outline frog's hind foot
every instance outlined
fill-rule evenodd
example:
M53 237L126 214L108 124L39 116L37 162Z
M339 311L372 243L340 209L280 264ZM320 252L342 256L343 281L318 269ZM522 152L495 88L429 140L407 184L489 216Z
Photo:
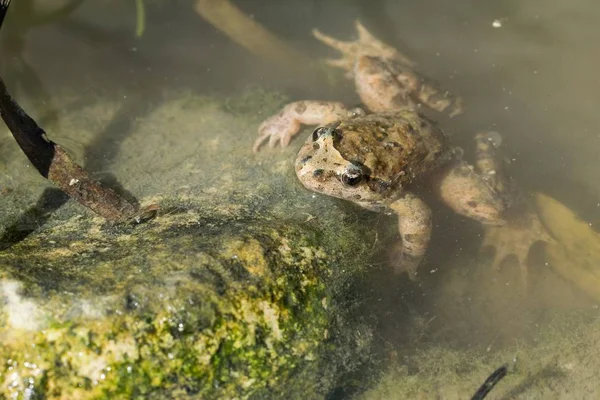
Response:
M358 33L358 39L354 41L342 41L324 34L317 29L313 29L313 34L315 38L327 45L336 49L342 53L342 58L336 59L328 59L327 63L332 66L342 68L351 74L355 63L358 58L364 56L379 57L388 60L395 60L408 67L413 67L417 64L392 47L384 43L371 34L359 21L355 21L356 29Z
M476 161L475 165L478 173L489 187L493 189L504 205L502 216L505 223L501 225L486 225L484 237L481 247L482 250L493 250L494 254L491 263L492 270L497 270L511 258L516 258L516 262L519 268L521 285L526 290L528 283L528 269L527 264L531 248L538 242L549 242L553 240L541 222L531 198L517 188L516 184L505 172L505 163L499 149L502 143L502 137L499 133L491 131L478 133L475 138L476 146Z
M527 262L531 248L538 242L544 242L549 243L553 240L540 220L532 200L529 196L518 189L514 181L505 172L505 164L498 150L502 142L502 136L496 132L483 132L476 135L476 167L480 175L502 200L505 206L503 217L506 223L500 226L487 226L481 248L495 250L491 265L493 269L498 270L510 256L515 256L521 276L521 285L526 291L528 283L528 273Z
M541 242L553 244L554 240L543 225L531 200L529 198L519 200L518 204L514 204L507 212L506 224L499 226L486 226L481 248L482 252L493 251L493 255L490 267L497 271L511 258L516 259L516 263L519 269L521 286L526 292L529 280L528 263L530 252L534 245Z

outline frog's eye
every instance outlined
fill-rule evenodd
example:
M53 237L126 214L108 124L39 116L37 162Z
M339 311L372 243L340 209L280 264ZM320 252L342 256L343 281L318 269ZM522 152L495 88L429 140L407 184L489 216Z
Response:
M330 125L328 126L320 127L316 129L313 131L312 138L313 142L315 142L320 139L323 135L329 135L336 141L341 139L342 137L342 132L338 129L336 128L337 124L334 126Z
M312 138L313 142L315 142L327 131L327 127L320 127L316 129L315 129L312 134Z
M342 174L341 179L342 183L347 186L355 186L359 184L363 179L363 175L361 171L356 169L351 169L347 170Z

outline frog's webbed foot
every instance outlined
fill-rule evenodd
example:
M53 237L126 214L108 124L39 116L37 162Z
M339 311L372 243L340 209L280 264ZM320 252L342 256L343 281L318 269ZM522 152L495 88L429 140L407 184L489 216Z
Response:
M356 29L358 33L358 39L354 41L342 41L322 33L316 29L313 30L313 35L319 40L325 44L336 49L342 53L342 58L326 60L328 64L346 70L349 75L351 75L356 61L359 57L366 56L376 57L388 60L393 60L411 68L416 65L414 62L394 48L384 43L372 35L359 21L355 21Z
M493 257L491 261L491 266L494 270L500 268L502 264L510 258L515 258L521 275L521 284L525 290L528 284L528 271L527 262L530 251L534 245L539 242L551 243L555 242L542 223L531 198L522 198L510 207L505 215L506 223L501 226L486 226L483 240L481 246L482 251L493 249Z
M280 143L282 148L287 147L292 137L299 132L302 124L296 119L285 114L285 110L279 113L270 117L261 123L258 130L259 134L252 147L253 152L257 153L262 145L267 139L269 148L274 148L278 142Z
M483 179L496 193L505 205L505 210L502 216L506 223L500 226L486 226L481 249L494 249L494 254L491 264L492 268L497 269L511 256L516 257L521 276L521 283L526 289L528 280L527 260L532 246L539 242L553 243L554 240L540 220L534 204L531 198L516 187L516 183L505 174L502 160L497 151L502 141L501 136L495 132L485 132L476 135L476 166Z
M268 139L268 147L273 148L279 143L283 149L288 146L290 141L300 130L303 125L324 125L338 120L350 118L360 115L364 115L364 111L358 108L349 109L343 104L338 102L318 101L311 101L305 100L291 103L285 106L279 113L268 118L258 128L259 134L253 145L253 150L256 154L264 142Z

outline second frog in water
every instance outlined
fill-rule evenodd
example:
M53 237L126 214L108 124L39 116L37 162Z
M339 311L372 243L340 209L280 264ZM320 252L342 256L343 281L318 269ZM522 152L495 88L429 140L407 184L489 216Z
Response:
M299 101L286 105L282 111L262 123L254 149L258 150L263 141L268 139L271 147L279 142L284 148L303 125L321 125L310 136L300 150L295 163L296 174L305 187L317 192L351 201L370 210L397 214L400 240L392 253L391 262L396 271L405 271L414 278L418 267L427 249L432 229L431 210L416 193L423 189L434 190L445 203L456 212L488 225L501 225L505 223L504 214L510 200L494 151L501 141L497 134L477 134L477 158L474 168L462 160L460 149L452 147L446 135L431 121L418 112L419 107L424 106L453 115L460 113L462 105L460 99L438 89L434 83L416 74L410 61L396 50L373 37L362 25L357 24L359 39L355 42L342 42L316 32L317 38L342 52L343 58L332 61L336 65L342 67L354 81L361 100L371 114L359 108L350 109L340 102L314 101Z

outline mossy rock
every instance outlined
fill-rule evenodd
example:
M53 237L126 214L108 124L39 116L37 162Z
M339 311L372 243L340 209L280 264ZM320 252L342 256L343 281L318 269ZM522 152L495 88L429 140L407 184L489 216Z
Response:
M5 300L1 310L0 393L8 398L321 398L331 390L343 374L369 355L370 329L352 320L353 286L360 281L365 265L383 238L352 206L306 192L294 178L292 166L294 148L256 157L250 150L258 119L255 112L235 112L232 101L181 96L145 111L144 118L129 116L132 128L121 140L110 167L123 185L145 203L154 202L162 208L157 218L138 226L113 226L72 201L55 211L33 233L10 243L19 227L19 217L35 204L46 183L34 175L18 177L34 182L27 191L8 189L3 216L5 248L0 254L0 287ZM61 138L76 138L83 148L94 141L92 131L110 123L123 103L98 101L61 120ZM280 104L261 92L251 97L259 109L270 112ZM24 161L17 151L6 163L8 171ZM6 172L1 183L10 189L13 178Z

